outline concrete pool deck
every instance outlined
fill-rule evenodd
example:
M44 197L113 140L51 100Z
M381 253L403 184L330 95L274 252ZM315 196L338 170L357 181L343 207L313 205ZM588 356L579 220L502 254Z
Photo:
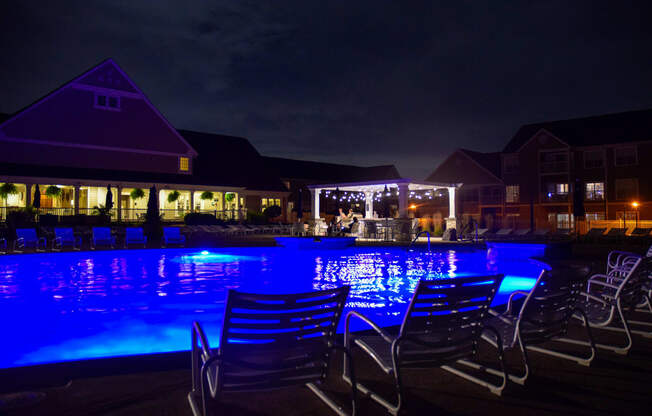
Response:
M601 353L589 368L535 353L531 354L533 372L525 386L510 384L501 397L494 396L485 389L439 369L407 371L404 376L407 408L405 414L474 415L617 415L648 414L651 395L650 376L652 369L652 340L637 337L629 356L621 356L609 353ZM8 416L55 415L85 416L178 415L192 415L185 396L190 388L190 372L188 368L156 372L143 372L126 375L92 378L74 379L69 384L42 390L47 396L36 405L8 410L1 414ZM218 415L330 415L334 414L305 388L291 388L267 393L233 394L214 407ZM392 383L375 369L368 360L360 358L357 363L358 377L385 394L392 394ZM337 378L342 357L336 356L336 374L330 374L326 387L343 403L347 403L346 386ZM361 415L386 415L382 408L368 398L361 398L359 409ZM518 355L511 351L508 355L508 363L517 363ZM598 334L612 340L617 339L613 334L603 331ZM483 351L489 362L494 358Z

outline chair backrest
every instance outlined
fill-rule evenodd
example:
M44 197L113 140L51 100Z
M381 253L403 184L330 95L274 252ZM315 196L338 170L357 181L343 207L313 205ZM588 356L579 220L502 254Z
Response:
M549 232L549 230L545 229L538 229L534 231L534 234L538 236L544 236L548 234Z
M633 236L649 236L649 235L652 230L652 228L639 228L637 227L632 231L630 235Z
M274 295L252 294L229 290L223 320L219 352L223 359L217 377L219 390L256 390L276 388L285 385L304 384L324 377L328 369L328 357L336 338L336 331L350 288L345 286L336 289L296 294Z
M497 235L509 235L512 231L512 229L510 228L502 228L504 229L500 229L497 233Z
M180 233L180 228L178 227L164 227L163 230L165 239L173 240L177 240L180 239L181 234Z
M93 227L93 239L96 240L103 241L107 241L111 240L111 231L110 227Z
M477 231L478 236L480 236L485 234L490 230L487 228L479 228Z
M55 237L59 238L63 241L74 241L74 236L73 229L68 227L64 228L60 228L58 227L56 228L55 229Z
M439 336L441 340L440 345L433 345L434 348L439 347L446 349L452 355L458 354L460 350L473 348L481 333L482 322L493 299L503 279L504 275L491 275L448 278L432 280L421 280L418 284L400 329L400 337L411 338L418 338L422 336Z
M639 256L637 260L634 262L630 272L621 282L615 294L615 299L618 300L624 309L634 307L641 302L643 293L648 282L649 276L652 269L652 258Z
M647 251L646 253L646 257L652 257L652 244Z
M636 265L641 256L637 254L629 252L617 250L614 250L609 253L607 260L607 275L612 277L625 278L630 274L632 270Z
M528 228L526 229L519 229L514 233L519 236L524 236L530 233L531 230Z
M518 316L521 339L527 344L543 342L565 334L567 330L569 322L573 315L574 307L590 271L588 267L587 270L555 267L551 270L543 270L523 302Z
M35 228L17 228L16 231L17 238L21 238L25 241L37 241L38 239Z
M126 239L129 241L140 241L144 239L143 229L140 227L127 227L126 230Z

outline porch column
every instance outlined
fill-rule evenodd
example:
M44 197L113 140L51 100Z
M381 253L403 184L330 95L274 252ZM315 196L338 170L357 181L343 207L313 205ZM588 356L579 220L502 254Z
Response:
M448 187L449 197L449 218L451 219L455 219L456 217L456 205L455 201L456 195L456 187Z
M409 189L407 183L399 183L398 188L399 196L398 194L399 212L399 218L408 218L408 207Z
M117 189L117 222L121 222L122 217L121 198L122 186L118 184Z
M194 212L194 194L195 194L194 190L190 190L190 212Z
M78 185L74 185L74 215L79 215L79 210L80 192L80 186Z
M369 219L374 217L373 216L373 210L374 192L365 192L365 218Z
M320 197L321 189L316 188L318 189L310 189L311 195L311 215L313 220L316 220L320 218Z
M32 205L32 197L31 192L32 184L28 184L30 183L26 184L25 183L26 189L26 197L25 202L26 200L26 206L28 206Z

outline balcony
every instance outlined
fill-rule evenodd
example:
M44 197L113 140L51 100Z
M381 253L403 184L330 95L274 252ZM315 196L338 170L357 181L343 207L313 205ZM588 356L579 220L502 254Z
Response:
M541 162L540 167L540 172L544 174L548 174L567 173L569 169L569 165L568 161L549 161L545 162Z

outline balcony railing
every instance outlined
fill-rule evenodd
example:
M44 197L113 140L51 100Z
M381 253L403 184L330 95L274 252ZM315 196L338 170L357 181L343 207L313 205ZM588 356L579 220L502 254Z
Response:
M568 202L569 198L569 194L564 194L548 193L544 195L543 201L546 202Z

